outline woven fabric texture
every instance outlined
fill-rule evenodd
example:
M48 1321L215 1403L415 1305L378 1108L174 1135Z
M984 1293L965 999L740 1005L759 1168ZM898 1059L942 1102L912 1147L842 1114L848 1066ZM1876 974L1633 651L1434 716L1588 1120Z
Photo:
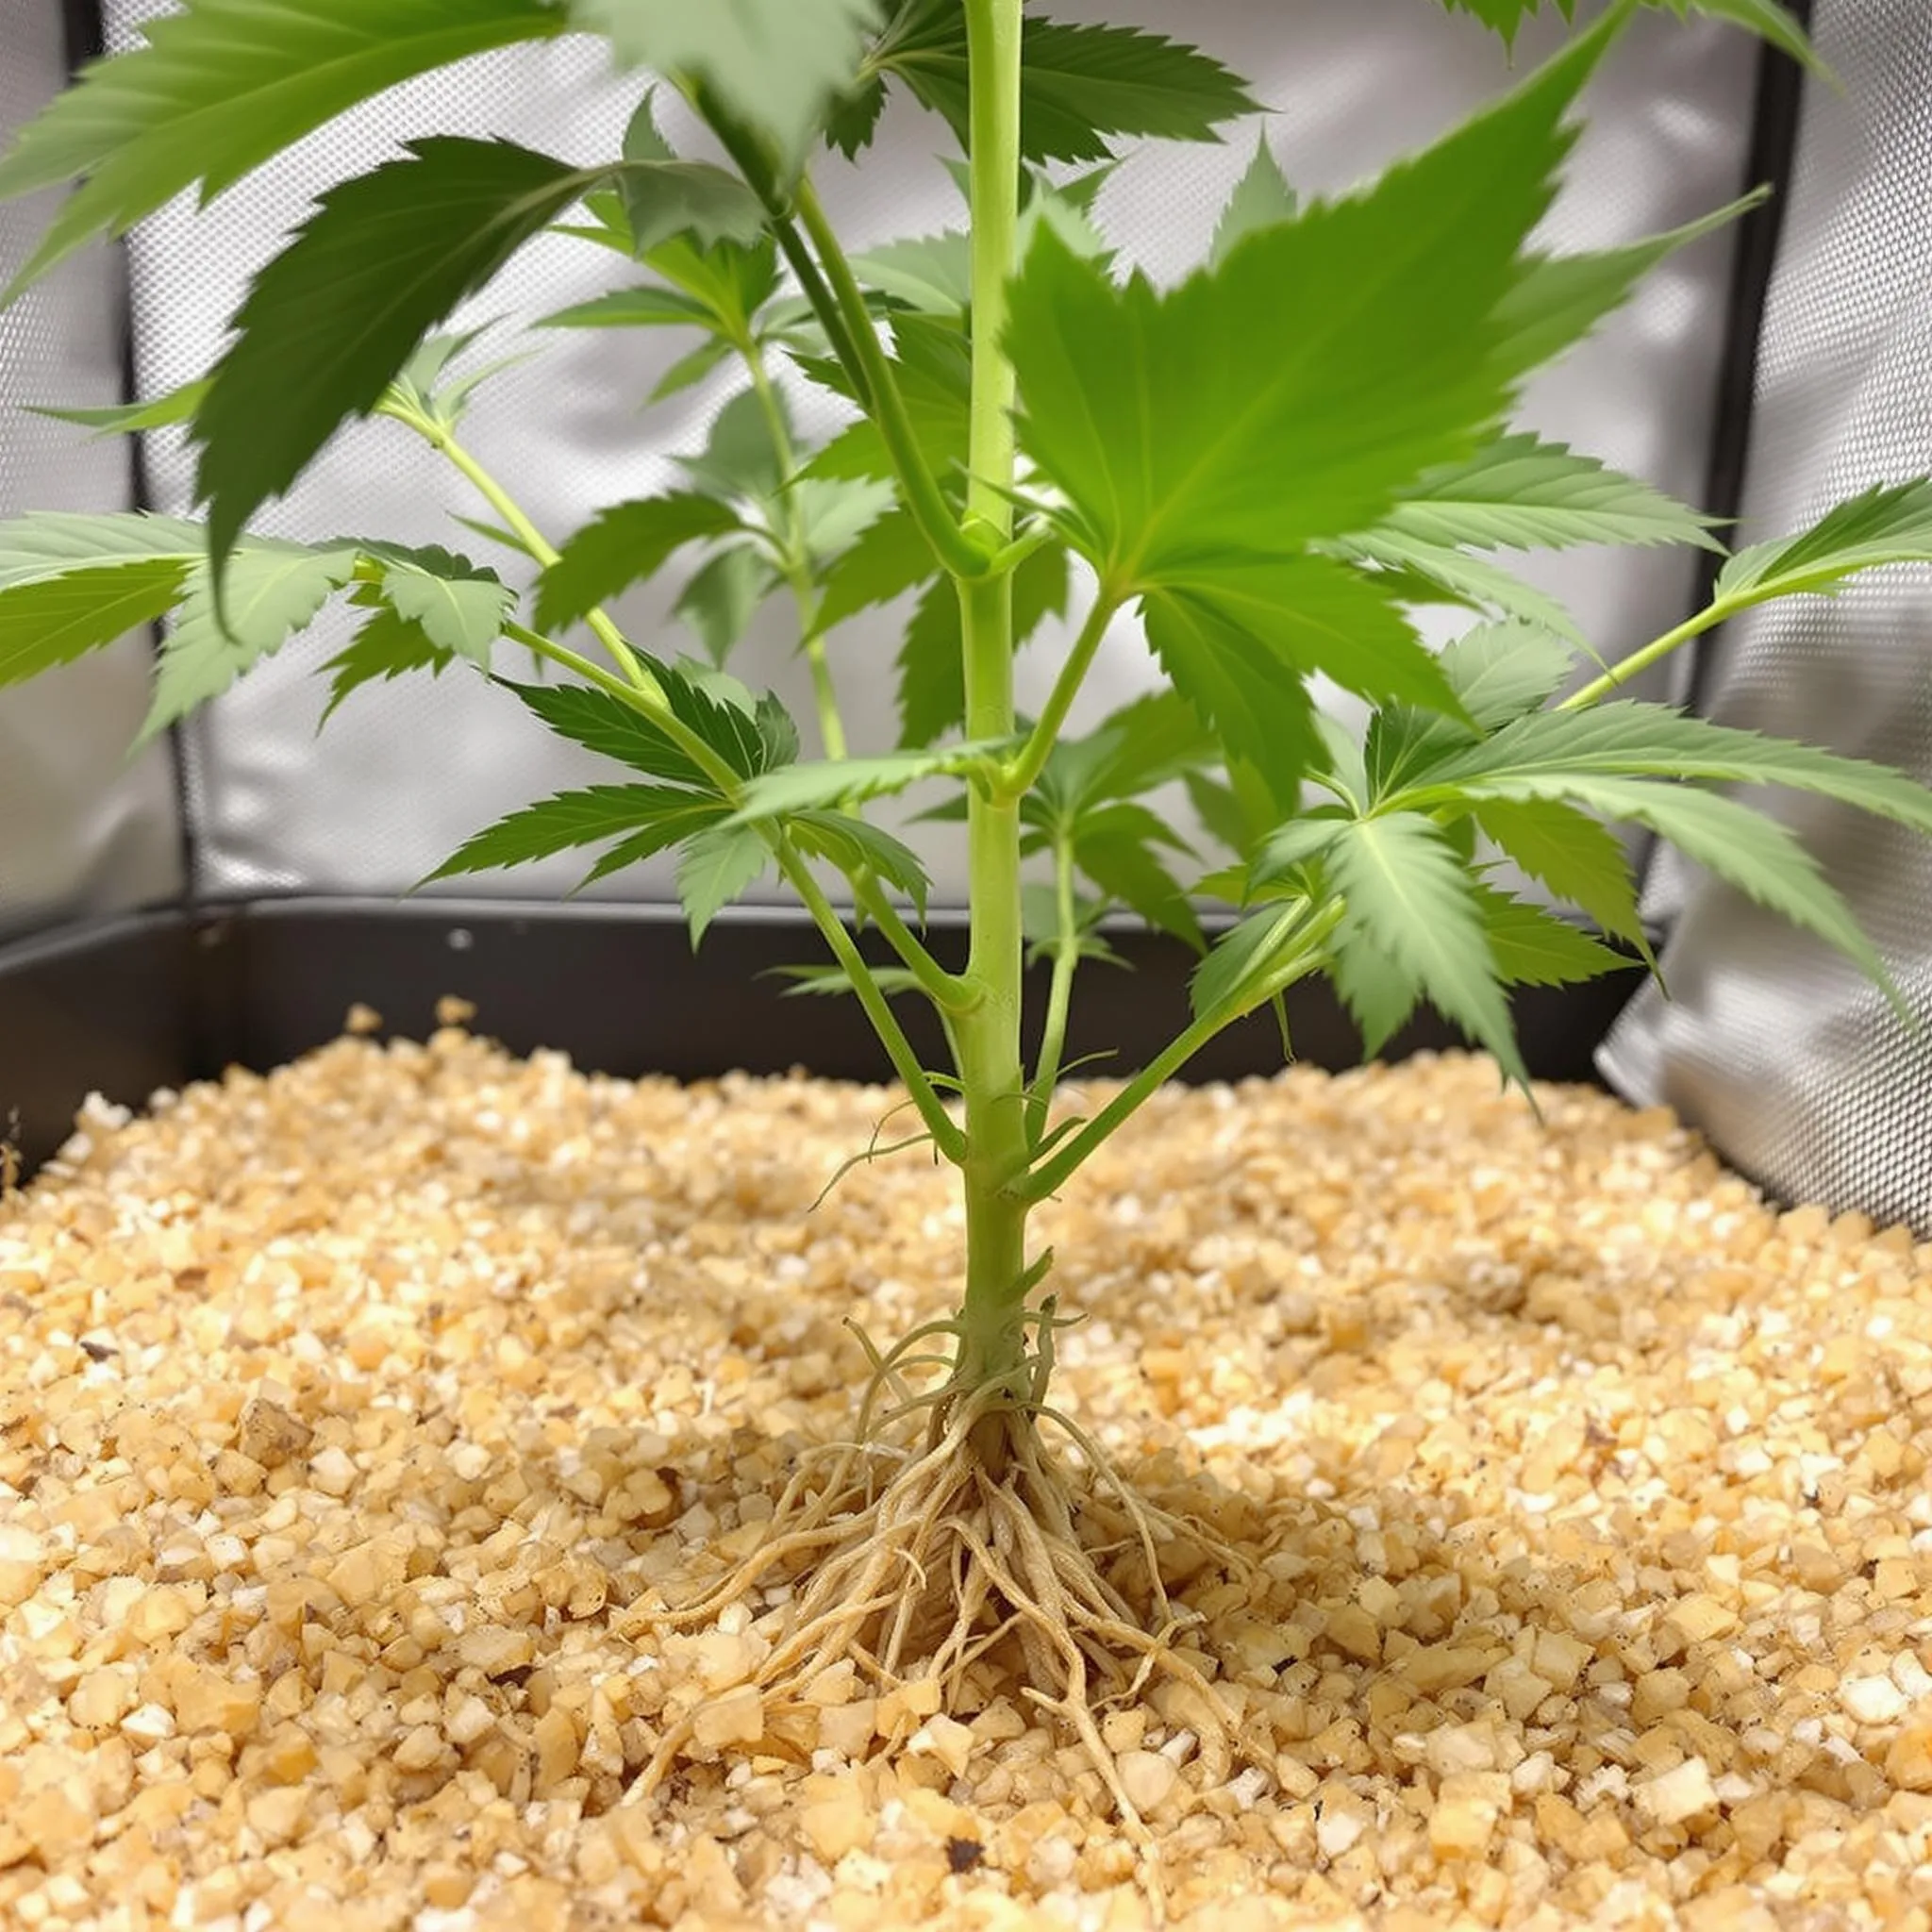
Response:
M1920 0L1820 0L1813 29L1844 91L1810 88L1780 259L1766 311L1743 540L1793 530L1864 486L1932 470L1932 20ZM1648 989L1625 1014L1599 1057L1605 1074L1632 1100L1669 1104L1707 1132L1728 1158L1786 1199L1824 1202L1932 1233L1932 1032L1909 1032L1880 993L1837 955L1672 857L1656 866L1647 908L1672 933L1661 961L1671 998ZM1913 566L1872 574L1838 595L1774 607L1728 628L1710 665L1706 708L1715 718L1892 763L1932 782L1932 569ZM1932 845L1864 815L1784 795L1774 809L1800 834L1885 954L1912 1009L1932 1018Z

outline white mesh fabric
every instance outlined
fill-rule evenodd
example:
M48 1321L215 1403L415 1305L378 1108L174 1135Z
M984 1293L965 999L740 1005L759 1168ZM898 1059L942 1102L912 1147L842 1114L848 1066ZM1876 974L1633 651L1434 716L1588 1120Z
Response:
M1809 89L1782 252L1766 313L1743 539L1793 531L1866 485L1932 470L1932 231L1926 217L1932 169L1932 17L1917 0L1820 0L1814 32L1845 90ZM1708 1133L1725 1156L1787 1199L1819 1200L1932 1232L1932 1037L1911 1035L1852 965L1670 855L1658 860L1649 909L1675 923L1662 962L1672 999L1646 991L1626 1013L1600 1056L1606 1075L1631 1098L1670 1104ZM1870 575L1833 599L1809 598L1755 613L1728 629L1714 661L1706 708L1721 721L1809 740L1932 777L1932 570L1913 566ZM1774 808L1802 836L1887 957L1913 1010L1932 1018L1932 846L1861 814L1785 796Z
M76 914L114 910L175 896L181 889L178 824L166 749L158 746L129 767L125 756L145 709L151 649L143 636L29 685L0 690L0 931L15 931ZM121 281L114 254L102 248L68 262L0 318L0 519L33 509L100 509L125 506L129 473L125 447L25 411L28 403L95 405L120 401ZM0 148L64 83L65 59L58 0L9 0L0 18ZM23 262L58 202L43 194L0 206L0 284Z
M342 633L327 626L242 684L194 728L195 807L205 889L219 895L274 890L391 891L408 885L491 817L594 770L544 735L508 699L464 677L408 681L351 699L316 746L320 689L308 671ZM134 298L140 381L155 392L205 369L246 281L319 190L423 131L505 135L574 157L609 152L640 83L610 77L595 46L566 42L488 57L398 90L324 130L196 218L184 201L144 226L134 242ZM1178 23L1170 6L1076 3L1054 10L1185 31L1247 75L1275 114L1269 134L1291 178L1309 190L1341 188L1438 131L1510 79L1501 47L1466 18L1451 20L1420 0L1203 0ZM1611 243L1689 219L1737 192L1748 134L1754 50L1744 35L1658 19L1642 22L1591 90L1592 123L1548 234L1557 246ZM659 338L569 337L482 393L470 438L553 533L570 530L601 503L668 482L668 452L692 447L730 384L722 376L641 416L635 406L676 348ZM1701 488L1729 253L1720 241L1687 253L1596 339L1534 388L1524 418L1690 497ZM438 506L473 509L462 486L392 425L351 430L261 527L308 537L344 530L451 541ZM1164 146L1133 157L1102 193L1101 223L1164 276L1198 258L1246 149ZM899 105L862 169L823 168L825 197L856 243L928 231L958 219L958 198L936 157L938 124ZM1551 561L1538 575L1571 601L1605 655L1614 656L1676 619L1690 590L1683 558L1580 556ZM625 280L621 264L584 245L548 240L524 254L467 318L534 315ZM834 648L858 742L891 742L891 661L903 610L842 632ZM772 608L740 667L810 719L808 688L781 609ZM1117 703L1149 676L1144 651L1124 621L1105 654L1081 718ZM177 442L157 438L152 468L162 508L188 508L192 475ZM620 612L654 648L688 647L664 627L667 592L647 589ZM570 883L581 868L566 860L483 880L484 890L545 894ZM1039 703L1064 639L1046 634L1022 659L1023 700ZM964 867L941 829L923 836L943 897L960 895ZM668 897L668 861L610 882L614 895ZM1518 43L1518 74L1562 30L1554 19ZM110 29L122 38L153 0L111 0Z

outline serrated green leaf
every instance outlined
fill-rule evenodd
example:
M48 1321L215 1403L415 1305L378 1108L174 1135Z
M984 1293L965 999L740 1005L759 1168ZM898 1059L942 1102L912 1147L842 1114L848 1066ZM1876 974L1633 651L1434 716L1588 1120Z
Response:
M1220 938L1190 976L1190 1007L1195 1018L1249 1010L1314 967L1315 958L1307 950L1303 928L1308 912L1305 901L1274 906L1245 917Z
M1487 938L1477 882L1438 826L1417 814L1403 812L1351 822L1323 855L1330 882L1345 907L1334 939L1337 956L1345 972L1337 982L1368 1034L1382 1032L1390 1008L1364 1006L1364 989L1387 969L1491 1053L1510 1079L1528 1084Z
M1554 598L1483 558L1421 541L1401 531L1391 522L1324 547L1331 554L1375 566L1388 574L1391 593L1410 603L1443 602L1474 608L1544 628L1582 647L1582 634L1572 615Z
M700 246L722 241L751 245L763 235L765 214L756 196L741 178L712 164L675 159L626 161L609 171L624 199L632 253L647 258L660 244L689 234Z
M749 824L813 809L858 803L874 797L894 794L925 778L966 774L977 771L1007 747L996 741L951 746L938 750L906 751L874 757L797 763L758 776L745 788L735 822Z
M289 638L308 625L334 592L350 580L358 557L356 548L315 549L258 539L232 556L219 615L209 565L195 565L159 657L152 703L135 742L144 743L203 703L224 692L239 676L279 648Z
M786 826L796 844L806 853L827 859L850 875L866 870L911 902L923 921L925 915L931 882L919 858L900 840L858 817L829 811L805 810L787 818Z
M722 666L743 634L752 617L775 585L775 577L761 552L747 542L717 550L689 580L673 611L696 631L713 663Z
M205 557L205 537L198 525L134 511L92 515L42 512L0 525L0 686L16 683L119 640L130 630L161 617L178 600L190 572Z
M555 563L545 570L537 586L536 623L548 632L571 625L659 570L674 553L687 543L733 531L741 526L736 513L713 497L693 491L618 504L606 509L564 543Z
M373 554L383 568L378 591L398 615L419 626L433 646L489 670L492 647L515 604L514 594L491 572L440 548L407 551L380 545Z
M1020 145L1027 161L1099 159L1109 155L1108 139L1127 135L1199 141L1217 140L1219 124L1256 109L1239 78L1208 56L1156 34L1121 25L1074 25L1032 17L1024 24ZM970 146L968 50L963 9L947 0L912 0L902 6L869 58L860 100L841 122L839 145L850 156L868 142L876 118L877 78L889 75L904 83L923 104L947 120L963 146Z
M726 401L711 423L703 453L675 458L699 490L723 501L749 501L763 506L773 498L789 479L780 472L778 454L760 401L755 391L747 388ZM789 419L781 394L776 402L781 417Z
M914 610L896 658L901 744L908 747L925 745L965 722L962 619L956 586L950 577L935 577ZM1066 551L1056 544L1032 553L1014 570L1012 590L1015 646L1027 642L1048 617L1064 614L1071 586Z
M1012 287L1008 343L1020 383L1022 441L1038 467L1069 499L1068 533L1113 583L1141 585L1177 565L1243 554L1269 559L1373 525L1421 471L1465 458L1505 408L1517 370L1494 358L1492 314L1518 279L1517 251L1548 207L1570 138L1559 124L1609 40L1605 26L1581 38L1514 93L1352 200L1310 206L1163 295L1138 275L1123 288L1042 230Z
M1891 768L1692 717L1663 706L1624 701L1585 709L1534 713L1433 766L1407 798L1450 802L1489 797L1567 796L1560 789L1537 791L1541 780L1599 775L1777 785L1823 795L1932 835L1932 791Z
M950 230L935 235L894 242L854 255L850 263L860 283L918 310L956 317L971 303L971 242L964 231Z
M583 192L584 177L561 162L511 144L438 137L410 143L408 156L327 190L291 242L258 275L235 320L237 334L216 368L192 428L200 452L196 490L208 508L209 553L219 569L247 521L262 504L283 493L345 418L372 410L422 337L461 300L487 282L519 247Z
M1095 808L1082 815L1074 828L1073 848L1075 866L1106 894L1124 903L1154 927L1179 938L1197 952L1206 952L1206 941L1185 891L1157 853L1157 844L1184 847L1174 834L1145 807L1123 800Z
M1644 0L1651 7L1666 7L1683 20L1690 10L1744 26L1820 74L1826 72L1795 16L1775 0ZM1510 44L1524 20L1540 15L1543 0L1441 0L1449 10L1468 12L1497 31ZM1565 20L1573 18L1573 0L1553 0Z
M1491 799L1475 806L1473 816L1484 834L1528 876L1539 880L1560 899L1580 908L1603 930L1642 948L1645 942L1629 857L1621 841L1595 819L1560 801Z
M797 725L774 693L768 691L757 699L753 715L759 744L757 771L772 771L793 763L798 756L800 741Z
M1541 707L1558 690L1575 666L1574 649L1561 636L1523 621L1476 627L1446 646L1439 659L1467 715L1485 731L1491 731Z
M731 359L735 350L729 342L719 338L705 341L677 359L666 370L650 391L647 401L657 402L696 386Z
M542 317L534 325L540 327L580 328L677 326L708 326L713 317L706 305L677 290L646 284L616 291Z
M99 233L118 234L198 182L204 203L307 134L359 102L418 74L516 42L556 36L567 22L543 0L189 0L183 9L144 22L140 47L88 65L78 83L31 123L0 165L0 199L81 179L0 306L77 246Z
M834 102L852 87L877 15L874 0L570 0L574 25L608 36L618 59L666 75L690 76L708 84L732 111L770 137L788 158L796 161Z
M1291 219L1298 209L1298 199L1269 146L1265 132L1257 137L1254 157L1231 194L1217 224L1209 254L1209 266L1221 266L1234 247L1250 235Z
M1888 564L1932 562L1932 479L1921 478L1900 485L1878 485L1835 507L1808 530L1797 536L1752 545L1731 558L1719 576L1713 594L1717 600L1743 603L1805 592L1829 592L1853 575Z
M963 488L970 423L971 375L970 343L958 326L940 317L901 312L894 320L892 370L917 445L941 484L957 493ZM804 467L806 476L891 478L895 472L877 426L866 418L842 430ZM835 367L808 366L807 373L850 397Z
M176 425L191 420L208 389L206 378L188 382L160 396L145 401L93 408L28 406L30 413L92 428L102 434L140 432Z
M1484 928L1498 975L1506 985L1553 986L1584 982L1628 967L1629 960L1574 925L1538 907L1486 886L1478 891Z
M434 645L418 624L403 617L381 599L373 584L360 587L351 601L369 609L369 614L346 648L325 662L321 671L333 675L327 702L318 724L320 730L352 691L372 681L390 681L414 671L426 669L436 677L456 659L453 653Z
M1675 251L1725 227L1766 199L1769 190L1758 190L1690 224L1638 242L1608 250L1533 258L1495 309L1495 354L1510 370L1524 371L1548 361L1581 341L1599 321L1621 306L1641 279Z
M723 822L701 830L686 843L675 878L695 948L719 911L747 891L765 872L771 857L763 836L756 825Z
M932 549L908 511L895 508L874 521L826 574L823 595L814 619L814 632L827 632L863 609L891 601L934 577L936 566Z
M533 862L565 851L642 830L664 832L659 849L676 842L720 813L722 807L672 786L599 785L556 794L512 812L472 838L420 883L425 885L447 877Z
M1197 712L1176 691L1153 692L1118 708L1091 732L1079 737L1063 737L1053 746L1030 803L1041 805L1046 824L1071 831L1086 811L1109 801L1133 799L1165 783L1191 774L1218 757L1217 741ZM1182 841L1169 830L1164 836L1183 850Z
M891 483L874 479L836 479L801 476L790 492L801 540L816 569L822 570L853 545L875 523L893 502L896 492Z
M783 989L782 997L855 994L856 987L845 968L835 961L822 964L791 966L770 969L773 974L791 981ZM908 968L872 966L869 974L875 987L889 998L921 991L919 979Z
M1402 492L1398 503L1378 527L1429 545L1446 547L1538 549L1590 544L1642 545L1661 543L1695 544L1722 551L1707 526L1713 522L1655 490L1562 444L1544 442L1532 434L1510 434L1490 443L1466 461L1428 471Z

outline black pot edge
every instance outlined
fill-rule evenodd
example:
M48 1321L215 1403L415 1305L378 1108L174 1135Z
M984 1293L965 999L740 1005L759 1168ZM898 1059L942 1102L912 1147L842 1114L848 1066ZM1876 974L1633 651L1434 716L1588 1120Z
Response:
M157 911L88 922L0 946L0 1131L29 1171L59 1146L90 1091L127 1106L237 1064L264 1071L334 1039L356 1001L382 1014L381 1034L423 1038L436 1024L436 1002L449 994L475 1004L475 1027L521 1054L542 1046L567 1053L575 1063L623 1076L651 1072L695 1079L735 1069L876 1081L888 1077L884 1057L852 999L784 997L774 969L824 957L805 919L787 908L736 908L719 920L695 956L675 908L522 902L297 897ZM1114 1049L1095 1069L1111 1073L1142 1064L1184 1025L1191 955L1174 941L1140 930L1109 935L1134 972L1096 964L1083 973L1066 1052L1069 1062ZM1583 987L1518 990L1515 1004L1525 1060L1539 1079L1595 1082L1593 1051L1641 978L1639 968ZM1332 1070L1358 1063L1359 1036L1326 985L1309 983L1289 992L1288 1014L1298 1058ZM1275 1021L1265 1012L1231 1027L1191 1062L1184 1076L1200 1082L1268 1074L1283 1064ZM1391 1043L1386 1058L1461 1043L1453 1028L1425 1012ZM905 1001L901 1015L916 1046L937 1061L941 1043L924 1008ZM929 942L955 964L965 953L962 921L936 914ZM1037 1024L1047 986L1043 967L1028 975L1028 1009Z

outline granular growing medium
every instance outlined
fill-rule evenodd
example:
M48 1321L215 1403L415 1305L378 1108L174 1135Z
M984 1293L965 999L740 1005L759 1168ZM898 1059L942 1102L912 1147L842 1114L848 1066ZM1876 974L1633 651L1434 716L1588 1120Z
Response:
M1091 1750L1031 1699L1019 1646L989 1648L949 1712L920 1681L882 1689L842 1663L778 1714L757 1687L792 1591L782 1570L699 1628L664 1620L755 1545L800 1457L849 1431L867 1353L950 1307L962 1242L949 1175L915 1152L855 1170L813 1201L897 1096L805 1079L617 1082L444 1029L424 1046L347 1040L264 1079L237 1072L130 1119L94 1102L60 1160L0 1213L0 1922L28 1927L458 1932L471 1928L1146 1926L1157 1911L1206 1932L1292 1926L1932 1927L1932 1250L1848 1216L1769 1210L1671 1120L1583 1090L1541 1090L1542 1123L1475 1058L1163 1093L1039 1220L1064 1313L1058 1398L1145 1498L1241 1551L1251 1575L1237 1589L1180 1540L1160 1548L1186 1659L1213 1685L1224 1727L1176 1675L1094 1712L1114 1779L1148 1823L1154 1853L1124 1833ZM674 1731L689 1738L654 1790L641 1776Z

